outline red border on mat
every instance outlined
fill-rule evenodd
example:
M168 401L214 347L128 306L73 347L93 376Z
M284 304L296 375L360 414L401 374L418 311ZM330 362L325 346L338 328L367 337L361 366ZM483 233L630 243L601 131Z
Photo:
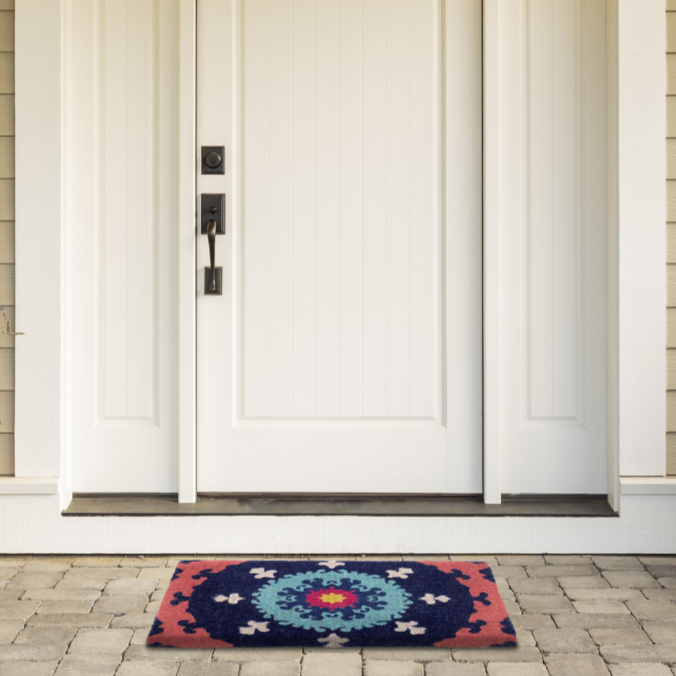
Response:
M186 635L178 622L184 620L193 623L196 619L187 611L188 601L181 602L175 606L170 603L176 593L180 592L186 597L190 597L195 587L201 584L192 577L207 567L215 572L220 572L229 566L242 563L246 560L211 561L207 560L198 560L177 564L183 570L176 578L171 581L162 601L157 617L162 623L163 632L149 637L147 641L148 645L158 644L173 647L186 640ZM233 648L232 644L212 638L203 628L197 628L194 634L190 634L190 648Z
M424 564L434 566L443 572L450 573L454 570L460 570L471 578L467 580L456 578L459 583L468 587L473 598L485 591L491 604L487 606L481 603L475 603L475 611L470 617L471 623L482 619L486 624L481 629L480 633L472 634L468 628L463 628L452 638L448 638L434 644L437 647L486 647L487 634L492 645L502 645L506 643L516 641L516 635L504 633L501 623L509 615L495 583L485 579L479 571L490 566L485 563L443 561L439 562L425 561L419 561Z

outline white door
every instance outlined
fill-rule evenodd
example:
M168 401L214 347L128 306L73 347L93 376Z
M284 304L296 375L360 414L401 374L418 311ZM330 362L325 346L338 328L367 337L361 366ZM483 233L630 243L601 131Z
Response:
M223 268L222 295L204 295L204 267L209 265L207 236L197 234L197 451L199 492L358 493L481 493L482 481L481 59L481 2L462 0L444 4L439 0L199 0L197 42L197 146L225 146L225 173L197 176L197 195L225 194L226 234L216 236L216 265Z

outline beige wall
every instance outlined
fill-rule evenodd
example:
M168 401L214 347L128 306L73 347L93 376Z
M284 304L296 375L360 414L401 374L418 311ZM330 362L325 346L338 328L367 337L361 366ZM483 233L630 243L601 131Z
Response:
M667 109L667 356L667 474L676 474L676 0L667 0L667 70L668 74L666 103Z
M14 412L14 339L10 332L14 330L14 11L14 0L0 0L0 475L14 474L14 438L13 434Z

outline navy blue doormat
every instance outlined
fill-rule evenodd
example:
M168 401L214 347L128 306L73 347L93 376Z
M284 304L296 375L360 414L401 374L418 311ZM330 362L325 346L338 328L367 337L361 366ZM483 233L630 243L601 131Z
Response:
M187 648L274 647L479 647L516 645L515 631L499 593L490 567L484 563L443 561L398 562L325 560L321 561L222 561L193 560L179 562L147 639L147 645Z

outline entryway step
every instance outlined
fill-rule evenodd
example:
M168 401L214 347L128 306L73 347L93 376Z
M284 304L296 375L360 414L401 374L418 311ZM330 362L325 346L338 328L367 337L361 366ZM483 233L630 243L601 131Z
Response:
M63 516L149 516L242 515L315 516L323 515L384 516L463 516L467 517L492 516L616 517L605 496L503 496L502 505L485 505L481 496L413 495L280 495L256 494L201 495L194 504L179 504L176 494L149 495L133 494L75 494L71 503L63 512Z

